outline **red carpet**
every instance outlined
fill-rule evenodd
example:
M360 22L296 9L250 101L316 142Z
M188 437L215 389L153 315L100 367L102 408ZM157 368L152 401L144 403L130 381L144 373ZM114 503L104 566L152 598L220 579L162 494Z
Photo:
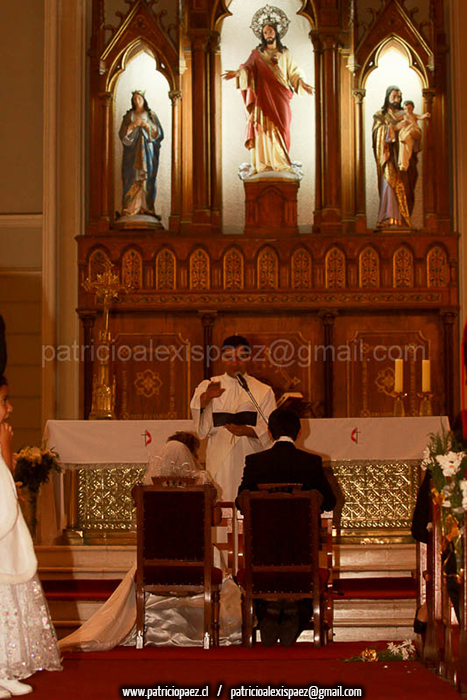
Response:
M412 700L421 696L425 700L459 700L459 696L454 689L417 662L378 662L372 663L346 662L341 659L359 652L369 644L336 643L323 649L314 650L311 645L301 644L289 649L274 648L269 651L259 646L249 650L238 647L230 647L206 651L198 649L164 649L148 648L139 652L133 649L119 649L103 654L67 654L64 659L64 671L60 673L38 673L30 679L35 689L34 698L40 700L63 697L67 700L110 700L122 698L121 687L137 688L170 685L185 687L209 685L209 698L235 699L230 690L241 685L309 686L318 685L323 689L341 685L347 688L363 688L363 697L372 700Z
M417 584L415 579L410 577L391 577L383 578L353 578L334 581L333 589L337 597L340 595L347 599L415 599L417 591Z

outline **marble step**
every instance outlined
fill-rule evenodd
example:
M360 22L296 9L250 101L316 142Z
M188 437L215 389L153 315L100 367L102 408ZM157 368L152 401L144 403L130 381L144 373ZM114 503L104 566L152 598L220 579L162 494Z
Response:
M356 545L352 544L346 545L341 544L333 546L333 568L335 575L344 578L355 578L362 576L366 578L411 576L416 569L416 550L415 545L409 544L375 545L360 544Z

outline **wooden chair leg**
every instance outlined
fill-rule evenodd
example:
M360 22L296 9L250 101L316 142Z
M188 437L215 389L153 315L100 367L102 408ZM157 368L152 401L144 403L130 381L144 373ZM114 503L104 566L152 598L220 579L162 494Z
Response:
M218 648L219 644L219 626L220 604L220 593L219 589L215 589L212 593L212 630L213 646Z
M242 594L242 640L243 646L251 648L253 645L253 601L251 597L246 598L245 594Z
M136 589L136 648L141 650L144 646L145 624L145 598L144 587L137 584Z
M318 598L314 597L313 600L313 619L314 641L314 646L319 648L322 644L322 621L320 599L318 595Z
M211 644L212 628L212 604L213 606L212 594L210 590L205 589L204 596L204 617L203 640L203 648L209 649Z

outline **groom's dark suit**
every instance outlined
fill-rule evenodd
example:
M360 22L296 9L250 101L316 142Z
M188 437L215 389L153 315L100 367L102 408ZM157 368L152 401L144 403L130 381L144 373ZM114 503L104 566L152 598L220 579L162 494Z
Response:
M302 483L302 490L317 490L323 495L322 510L332 510L336 504L336 499L324 472L320 456L297 449L291 441L277 441L272 448L246 457L242 481L239 487L236 505L241 510L241 492L245 490L258 491L258 484L267 483L275 484L288 483ZM261 632L262 643L268 646L274 643L279 636L282 645L289 646L306 627L312 613L312 600L303 599L295 602L255 600L255 609Z
M308 490L317 489L324 496L321 508L324 511L332 510L336 504L336 499L324 472L321 458L317 455L297 449L293 443L288 441L277 441L271 449L252 454L246 457L242 481L238 490L238 496L243 490L258 491L258 484L265 483L303 483L302 490Z

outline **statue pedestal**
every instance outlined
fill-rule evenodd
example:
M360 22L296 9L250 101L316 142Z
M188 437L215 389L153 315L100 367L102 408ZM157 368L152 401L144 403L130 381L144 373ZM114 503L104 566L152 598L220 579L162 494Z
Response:
M275 173L268 173L254 176L244 181L245 197L245 233L260 236L276 237L298 235L297 216L297 195L299 187L299 181L294 177L285 177Z

